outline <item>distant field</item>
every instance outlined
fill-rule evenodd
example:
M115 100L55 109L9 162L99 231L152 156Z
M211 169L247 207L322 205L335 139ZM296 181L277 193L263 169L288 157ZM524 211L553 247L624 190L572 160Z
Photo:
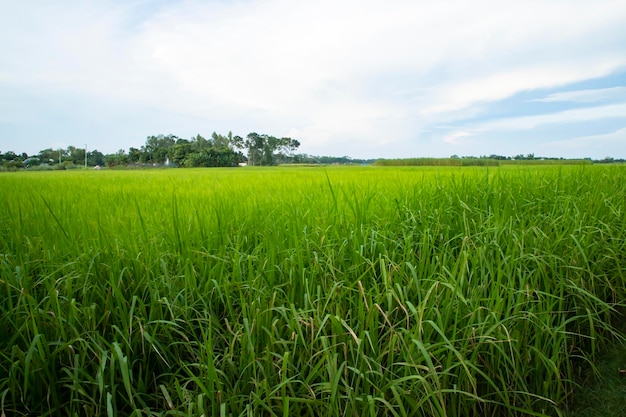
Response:
M517 165L590 165L594 162L584 159L518 159L497 159L484 157L476 158L456 158L415 158L393 159L379 159L375 161L374 165L379 166L431 166L449 167L462 166L494 166Z
M618 336L612 327L626 301L626 166L579 166L254 168L121 171L24 172L0 174L0 414L8 416L34 415L239 416L448 416L557 415L568 407L581 374L588 372L598 353Z

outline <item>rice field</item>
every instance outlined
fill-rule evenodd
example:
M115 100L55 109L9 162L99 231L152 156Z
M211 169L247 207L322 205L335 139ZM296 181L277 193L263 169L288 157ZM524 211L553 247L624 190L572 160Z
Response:
M594 361L606 345L624 339L614 328L626 299L626 166L506 166L498 167L367 167L207 169L126 171L21 172L0 174L0 415L213 416L564 416L576 392L576 381L594 370Z

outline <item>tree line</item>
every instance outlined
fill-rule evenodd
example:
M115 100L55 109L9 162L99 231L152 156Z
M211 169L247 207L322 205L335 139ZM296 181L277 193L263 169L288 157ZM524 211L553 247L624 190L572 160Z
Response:
M13 170L26 168L41 169L68 169L86 166L127 167L151 167L160 166L183 167L226 167L237 166L243 163L253 166L266 166L290 163L295 164L368 164L389 165L416 164L459 165L470 165L495 164L509 162L567 162L564 158L537 157L533 154L509 156L492 154L478 157L453 155L449 158L413 158L414 160L396 160L354 159L348 156L319 156L295 153L300 145L300 141L286 137L280 138L265 134L250 133L244 138L229 133L223 136L214 132L207 139L199 134L189 139L184 139L172 134L148 136L144 145L139 148L131 147L126 152L123 148L112 154L104 154L96 149L89 151L85 148L69 146L65 149L44 149L33 155L8 151L4 153L0 150L0 170ZM624 163L626 160L607 157L600 160L583 159L595 163Z
M4 153L0 152L0 162L4 168L11 169L39 167L48 167L62 169L84 166L94 167L99 166L115 167L122 166L162 166L185 167L231 167L245 163L256 166L265 166L298 161L298 157L294 154L300 145L300 141L287 137L278 138L267 134L250 133L244 138L232 134L222 135L214 132L208 139L199 134L189 139L184 139L172 134L148 136L144 145L139 148L130 147L127 152L123 149L111 154L104 154L96 150L89 151L85 148L70 146L65 149L55 149L49 148L39 151L37 155L20 154L10 151Z

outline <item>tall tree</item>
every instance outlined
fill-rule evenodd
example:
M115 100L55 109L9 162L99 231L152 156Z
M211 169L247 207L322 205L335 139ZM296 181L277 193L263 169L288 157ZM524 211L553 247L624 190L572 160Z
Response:
M85 149L83 148L79 148L72 146L68 146L67 151L68 157L71 162L75 165L83 165L85 160Z
M148 137L146 141L145 150L147 154L147 162L163 163L167 160L168 149L176 144L176 140L180 139L174 135L171 134L166 136L162 135L155 136L153 135Z
M53 163L58 162L58 157L59 151L55 150L52 149L52 148L49 148L39 151L38 156L42 163L55 164Z
M284 162L286 158L286 154L291 155L300 145L299 141L289 138L278 138L264 134L260 135L254 132L248 135L244 143L248 150L248 160L250 165L274 165L278 162Z
M128 153L129 161L132 163L136 163L140 162L142 154L142 150L132 147L130 147Z
M230 139L230 144L232 148L237 150L240 151L245 148L245 143L243 138L239 136L235 136L231 138Z
M245 146L248 150L248 163L253 166L257 165L261 165L262 161L261 161L264 139L263 137L255 132L252 132L247 135L245 142Z
M102 166L106 163L105 162L104 154L95 149L89 152L88 153L88 162L90 166Z
M224 149L228 149L230 145L230 141L228 137L217 133L213 131L211 138L213 143L213 147L217 149L223 150Z
M194 145L195 150L202 150L207 149L211 146L208 140L199 134L194 138L192 138L192 142Z

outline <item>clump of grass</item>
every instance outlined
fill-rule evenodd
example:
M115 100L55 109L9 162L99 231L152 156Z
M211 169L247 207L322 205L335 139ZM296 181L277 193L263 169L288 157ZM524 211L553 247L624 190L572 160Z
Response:
M571 417L601 416L612 417L623 416L626 412L626 405L624 401L626 393L626 359L623 354L625 346L623 340L616 340L605 347L599 354L596 361L588 366L577 367L576 379L578 383L573 398L565 414ZM622 307L618 307L612 321L616 323L616 331L626 336L626 324L623 319L626 311Z
M626 207L624 199L626 172L622 166L590 167L513 167L456 169L335 167L324 169L192 170L20 173L0 177L4 192L0 213L0 327L7 330L0 334L0 409L7 415L103 414L156 415L387 415L391 416L558 415L570 404L580 368L595 361L600 351L620 337L610 319L624 300Z
M626 394L626 377L623 372L626 368L623 352L625 347L621 344L615 344L607 349L598 359L598 363L594 370L589 369L584 377L581 374L581 388L578 389L567 415L573 417L590 417L595 416L616 417L626 415L626 405L624 401Z

